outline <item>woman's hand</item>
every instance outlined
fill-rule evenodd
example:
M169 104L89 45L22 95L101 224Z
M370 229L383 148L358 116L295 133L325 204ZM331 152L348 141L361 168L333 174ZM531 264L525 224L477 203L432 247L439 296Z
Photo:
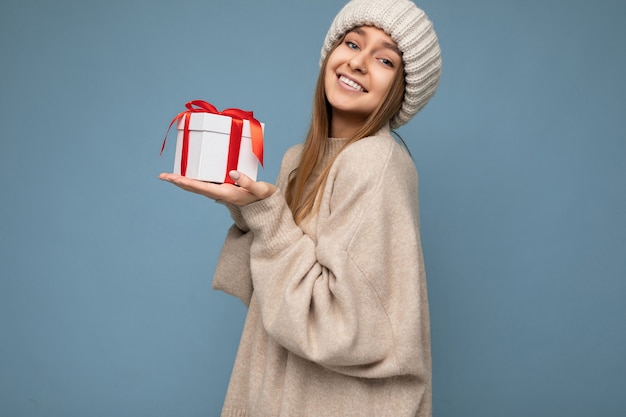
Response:
M184 190L199 194L215 200L243 206L268 197L274 193L277 189L274 185L264 182L258 182L254 181L242 173L232 170L229 174L239 187L232 184L218 184L200 181L175 174L163 173L159 175L159 179L169 182Z

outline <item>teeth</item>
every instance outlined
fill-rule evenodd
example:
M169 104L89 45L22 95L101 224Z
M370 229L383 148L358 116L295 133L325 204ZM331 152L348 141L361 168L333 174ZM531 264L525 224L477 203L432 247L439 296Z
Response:
M349 86L357 90L362 92L365 91L363 87L357 83L351 80L344 76L340 76L340 81Z

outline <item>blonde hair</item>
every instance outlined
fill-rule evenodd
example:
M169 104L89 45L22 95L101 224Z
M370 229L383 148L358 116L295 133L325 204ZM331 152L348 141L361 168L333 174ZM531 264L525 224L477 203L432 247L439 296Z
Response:
M403 61L398 67L396 74L388 91L376 108L369 116L361 128L351 137L347 141L336 156L323 167L321 165L329 137L332 120L330 104L326 98L324 79L328 59L331 54L344 41L345 35L332 46L322 63L316 84L311 121L304 145L303 151L298 165L290 174L285 194L285 198L296 222L298 224L309 215L317 211L316 196L322 193L331 167L338 155L349 145L363 138L373 135L389 122L400 111L404 98L406 84ZM305 187L315 171L320 168L324 169L306 194Z

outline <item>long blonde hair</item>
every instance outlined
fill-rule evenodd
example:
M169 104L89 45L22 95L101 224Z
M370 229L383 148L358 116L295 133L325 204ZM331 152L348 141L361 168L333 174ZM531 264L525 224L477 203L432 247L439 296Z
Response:
M309 191L305 193L306 184L316 170L320 168L330 134L331 120L331 107L326 97L324 78L328 60L333 51L344 41L345 35L335 43L326 56L321 66L317 81L314 97L311 121L300 160L298 165L290 174L285 194L286 201L292 212L294 219L298 224L305 218L316 211L316 196L322 193L331 167L340 152L351 144L363 138L373 135L389 122L399 111L402 105L406 85L403 62L401 62L387 94L367 119L363 125L345 144L337 155L327 164Z

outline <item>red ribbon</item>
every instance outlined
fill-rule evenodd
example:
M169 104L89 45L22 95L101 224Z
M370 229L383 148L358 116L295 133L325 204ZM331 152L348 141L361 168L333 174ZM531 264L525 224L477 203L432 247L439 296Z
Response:
M263 165L263 131L260 122L253 117L253 112L232 108L220 112L210 103L200 100L193 100L185 104L187 110L180 113L172 120L165 135L160 154L162 154L166 144L167 135L173 124L184 117L184 123L183 138L181 160L181 175L185 176L187 168L189 140L189 124L192 113L209 113L231 117L231 128L226 171L225 176L224 183L235 183L230 177L229 172L237 169L241 143L243 126L244 120L249 120L252 144L252 150L262 167Z

